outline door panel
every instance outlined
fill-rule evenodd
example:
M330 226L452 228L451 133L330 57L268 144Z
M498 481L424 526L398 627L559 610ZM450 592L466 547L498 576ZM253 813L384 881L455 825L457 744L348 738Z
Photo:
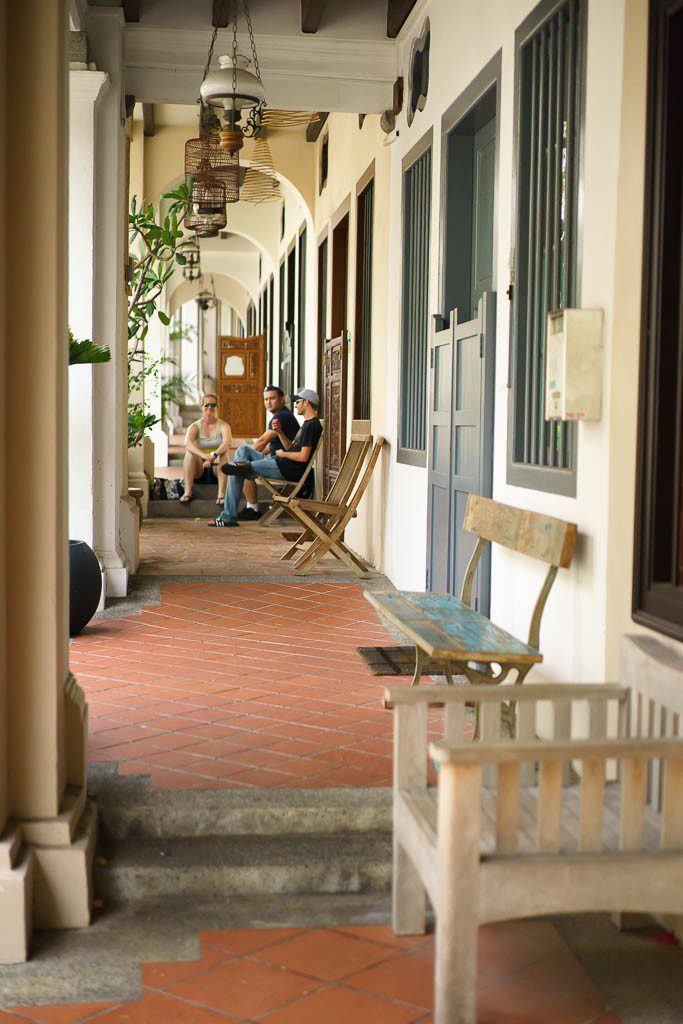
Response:
M475 318L477 314L477 305L484 292L493 289L493 229L495 182L495 142L496 122L494 117L475 134L473 142L473 221L472 225L471 314Z
M323 478L324 494L328 493L337 476L346 451L347 370L348 352L347 335L345 331L339 337L326 340L324 344L324 401L325 415L324 420L325 434L323 452Z
M447 328L433 332L430 343L430 383L428 483L429 499L428 525L429 543L428 588L437 593L449 593L449 570L448 559L445 555L449 548L450 486L452 443L451 407L452 395L452 346L453 332L450 324Z
M493 398L495 354L495 294L487 292L479 302L477 318L457 324L457 311L453 311L449 328L434 331L431 339L428 486L429 491L428 588L434 592L460 595L463 578L477 539L462 530L467 497L471 492L490 496L492 481ZM475 606L486 615L490 601L490 556L486 553L480 563L473 591Z
M257 437L263 432L265 421L263 405L263 389L265 385L265 335L257 335L246 338L221 336L219 341L218 391L219 415L229 423L234 437Z

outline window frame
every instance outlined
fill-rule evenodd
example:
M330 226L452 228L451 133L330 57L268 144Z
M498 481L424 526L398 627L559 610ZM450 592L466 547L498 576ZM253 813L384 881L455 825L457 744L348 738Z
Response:
M662 318L662 227L665 210L664 184L666 171L665 148L667 137L667 126L664 119L666 74L669 66L662 58L667 49L664 26L668 10L683 16L683 2L679 0L649 0L648 76L646 163L644 199L642 298L638 417L638 430L632 607L632 621L678 640L683 640L683 586L653 581L654 539L659 521L656 507L657 439L660 427L661 398L658 387L662 340L660 325ZM674 513L678 503L681 484L675 472L682 473L683 423L683 387L679 391L676 428L679 434L677 458L678 467L675 458L673 493ZM675 521L672 525L674 572L678 546ZM679 334L679 360L683 360L683 342ZM679 272L683 275L683 250ZM678 331L683 332L683 315Z
M431 126L402 159L401 216L402 245L401 260L401 295L399 328L400 348L397 429L397 463L423 468L427 467L427 436L425 430L425 446L421 449L407 448L401 443L404 435L403 412L404 386L404 328L405 308L404 277L406 253L405 236L406 196L405 180L407 172L429 151L433 156L433 129ZM430 157L430 189L428 215L429 230L428 254L431 258L435 161ZM431 319L428 315L427 326L427 333L424 356L425 362L425 387L423 397L426 415L427 410L428 392L429 335ZM429 308L431 293L431 259L429 259L427 270L427 307Z
M521 161L522 114L521 103L523 62L521 58L522 49L532 36L563 7L567 0L541 0L518 27L515 33L513 153L512 188L513 202L511 226L511 252L509 336L508 405L508 429L506 459L506 482L510 485L575 498L577 491L578 459L578 424L569 425L573 435L571 467L566 469L529 464L516 461L514 457L517 426L516 417L516 401L518 340L516 326L517 306L517 252L521 189L520 171ZM585 119L586 97L587 33L589 0L582 0L579 29L580 59L577 68L579 79L579 100L577 106L578 130L578 162L577 166L573 304L579 308L581 304L583 229L583 201L585 174Z

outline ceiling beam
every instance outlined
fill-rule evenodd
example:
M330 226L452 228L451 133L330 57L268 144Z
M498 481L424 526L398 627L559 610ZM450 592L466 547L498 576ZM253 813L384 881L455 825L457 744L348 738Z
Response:
M396 38L400 30L415 6L417 0L387 0L387 36L390 38Z
M125 20L128 23L138 23L140 20L140 0L122 0L122 4L124 12Z
M232 5L230 0L213 0L212 7L212 26L215 28L225 28L229 26L231 18L231 11Z
M326 5L326 0L301 0L301 29L303 33L314 34L318 31Z
M142 104L143 114L143 133L144 137L154 137L156 133L154 111L154 104L146 102Z

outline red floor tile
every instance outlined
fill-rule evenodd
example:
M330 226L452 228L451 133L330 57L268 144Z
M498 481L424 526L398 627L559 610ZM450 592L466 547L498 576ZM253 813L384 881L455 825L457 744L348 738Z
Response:
M196 976L190 980L171 987L170 994L223 1012L238 1018L252 1018L295 1001L319 988L317 980L288 972L246 959L241 959Z
M390 949L354 936L344 934L325 929L318 929L307 932L271 947L260 954L260 959L272 964L328 981L334 981L348 976L386 959L395 954Z

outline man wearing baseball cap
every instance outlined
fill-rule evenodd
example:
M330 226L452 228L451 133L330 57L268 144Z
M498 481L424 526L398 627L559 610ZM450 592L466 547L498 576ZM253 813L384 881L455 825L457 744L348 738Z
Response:
M275 431L283 448L275 452L273 457L260 458L256 463L236 461L220 467L229 477L226 492L224 509L212 525L219 527L229 527L238 526L238 510L245 480L252 480L257 476L295 482L301 479L316 449L322 434L322 426L318 417L319 396L314 390L303 388L294 397L296 413L305 419L293 441L289 438L275 416L270 423L270 429Z

